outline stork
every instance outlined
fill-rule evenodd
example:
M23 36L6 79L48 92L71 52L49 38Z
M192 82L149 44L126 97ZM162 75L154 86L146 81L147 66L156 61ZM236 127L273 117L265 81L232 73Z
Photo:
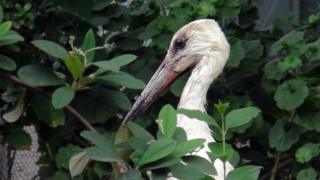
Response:
M205 112L206 100L206 95L211 83L216 79L223 69L229 57L230 51L230 46L216 21L208 19L203 19L194 21L184 26L174 34L168 50L164 60L143 91L125 118L123 124L138 117L150 106L166 87L172 83L178 76L189 69L194 68L183 90L178 107L179 108L198 110ZM200 120L188 118L187 116L179 114L177 118L177 126L183 128L186 132L188 139L202 138L206 140L204 147L195 154L211 161L206 152L209 152L208 143L215 142L208 124ZM225 165L219 158L212 163L218 172L214 179L224 179L226 174L233 169L232 165L227 161Z

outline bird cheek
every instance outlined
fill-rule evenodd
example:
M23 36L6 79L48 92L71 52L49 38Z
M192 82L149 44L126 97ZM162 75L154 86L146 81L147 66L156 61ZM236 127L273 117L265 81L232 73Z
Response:
M185 60L181 60L179 61L175 64L175 65L173 69L175 72L181 73L194 66L192 61Z

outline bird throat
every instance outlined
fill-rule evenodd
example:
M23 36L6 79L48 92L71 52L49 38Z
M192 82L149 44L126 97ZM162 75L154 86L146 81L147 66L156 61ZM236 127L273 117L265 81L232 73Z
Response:
M178 108L191 109L199 110L205 113L206 99L207 92L212 82L218 77L222 70L225 64L225 61L219 61L215 59L211 59L207 58L208 59L203 59L196 65L191 74L183 90L178 107Z

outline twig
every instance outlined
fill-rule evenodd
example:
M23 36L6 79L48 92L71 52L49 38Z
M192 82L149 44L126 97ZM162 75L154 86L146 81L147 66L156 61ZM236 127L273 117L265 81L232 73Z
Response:
M290 164L295 160L291 159L289 159L283 162L278 165L278 170L280 170L285 167L289 164ZM272 172L273 171L270 171L264 174L264 175L259 178L259 180L266 180L271 176Z
M279 162L281 158L281 152L278 152L276 158L274 166L272 170L272 174L271 175L270 180L275 180L276 175L278 166L279 164Z
M10 159L9 157L8 168L8 179L11 179L13 173L12 170L14 161L16 154L16 150L14 150L10 148L11 149L7 148L9 149Z
M48 98L51 99L51 94L45 91L40 88L33 86L25 82L14 76L2 71L0 71L0 76L4 78L8 79L23 87L31 90L39 94L43 95ZM78 120L88 129L92 131L97 132L95 128L77 111L72 107L69 105L65 107L65 111L66 110L70 113L75 116L77 120Z

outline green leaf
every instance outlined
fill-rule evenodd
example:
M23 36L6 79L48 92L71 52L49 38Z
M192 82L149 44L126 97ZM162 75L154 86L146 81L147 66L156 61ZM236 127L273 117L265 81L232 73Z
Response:
M302 109L303 113L299 114L299 118L296 118L294 122L303 127L307 130L311 131L316 130L314 131L320 132L320 123L318 123L320 118L320 111L316 112L315 111L315 110L309 108L307 109Z
M11 44L21 41L22 41L25 39L16 32L11 30L10 29L7 33L0 37L0 46Z
M103 97L111 104L123 110L128 111L131 109L132 105L130 101L126 95L122 92L100 87L93 87L92 90L98 94L99 94Z
M10 133L6 138L6 140L9 146L16 150L23 149L27 149L31 147L32 141L31 136L22 129L17 129L10 132Z
M231 111L231 112L226 115L225 126L226 124L226 129L230 129L231 128L236 127L249 123L249 121L253 118L257 117L260 112L260 110L254 107L245 107L247 108L243 108Z
M19 94L19 99L15 102L13 107L4 113L3 112L2 118L7 122L11 122L9 123L15 122L21 118L21 117L25 111L25 93L21 94ZM4 95L3 93L2 97ZM3 100L3 97L2 98Z
M120 70L120 66L115 62L111 61L100 61L92 63L94 65L100 68L94 73L97 74L98 74L98 75L103 73L107 71L113 71L118 72Z
M137 56L130 54L123 54L125 55L121 55L114 58L109 61L116 63L116 65L117 63L119 67L125 66L126 65L134 61L135 59L136 61Z
M62 109L55 109L49 99L43 96L39 95L33 95L31 101L31 106L33 110L40 120L42 120L52 127L56 127L60 125L64 125L65 121L65 115Z
M176 147L176 142L171 139L167 138L163 138L163 139L158 140L151 143L151 144L146 150L144 154L138 164L140 166L155 161L164 157L168 155L173 152Z
M85 151L81 151L80 153L74 155L70 158L69 165L69 170L72 177L76 176L82 173L84 169L88 163L89 162L89 158L85 155Z
M71 74L73 78L74 82L75 81L80 77L81 77L84 70L84 65L83 65L78 57L79 56L72 55L68 55L65 59L65 61L64 62L67 68Z
M307 168L309 169L304 169L300 170L298 174L297 175L297 180L316 180L318 175L317 174L316 170L313 168Z
M298 55L302 49L302 48L298 45L303 44L304 38L304 32L298 31L293 31L285 35L276 42L271 46L271 50L270 55L276 55L282 51L284 50L288 52L286 53L289 54ZM290 49L287 48L289 47Z
M33 40L35 41L31 41L31 43L41 50L48 54L49 55L58 58L62 60L64 60L69 54L62 46L54 42L45 40Z
M242 44L240 40L236 38L232 38L231 41L231 49L230 56L228 61L227 64L228 67L238 67L242 59L243 60L245 56L245 50L242 46Z
M302 63L302 62L300 58L296 56L290 56L286 57L283 61L279 63L279 69L283 72L287 71L289 69L295 69L303 64Z
M300 163L306 163L310 161L313 157L317 157L320 153L320 149L318 144L308 143L298 149L295 154L296 160Z
M213 166L211 162L210 162L204 158L199 156L190 155L188 156L183 157L183 162L189 166L190 167L198 171L209 175L213 175L217 174L217 173L214 166Z
M211 159L218 159L218 158L225 162L226 161L228 161L231 157L232 159L233 153L234 155L234 150L231 145L227 144L225 144L225 154L223 151L223 145L222 143L212 142L214 143L209 143L208 146L211 151L212 152L208 155L211 156Z
M301 131L299 127L295 126L292 126L290 129L288 128L285 129L285 120L283 119L279 119L274 125L271 129L268 136L269 140L270 147L275 148L276 148L277 151L286 151L294 144L299 140L300 135Z
M103 98L102 98L91 92L83 92L79 94L79 98L74 98L73 103L73 104L78 111L79 112L87 119L92 123L103 123L107 122L110 118L115 117L118 110L118 109L111 104Z
M219 101L219 103L214 105L215 108L220 114L221 115L223 116L224 115L226 110L229 108L229 103L227 102L228 103L223 103Z
M169 105L165 105L161 110L158 117L158 121L159 129L166 137L171 138L174 134L176 129L177 119L177 115L175 110L172 106L168 104Z
M44 66L40 65L27 65L22 67L18 70L18 74L19 78L28 83L35 86L53 86L60 85L64 83L63 80L58 77L53 71L49 69Z
M149 142L147 139L139 137L131 137L128 141L129 145L135 150L145 151Z
M249 41L243 40L242 42L242 46L245 50L245 58L252 59L259 59L259 61L262 55L263 55L264 49L263 45L261 44L260 40L253 40Z
M236 18L240 12L240 8L239 1L229 0L225 0L221 1L215 1L215 5L221 17L226 18Z
M135 152L130 155L130 159L135 163L133 164L138 164L144 154L144 151L138 150L135 151Z
M19 87L9 85L5 88L7 89L2 93L1 98L4 101L8 103L13 103L19 100L23 94L22 88L21 90Z
M235 169L228 173L226 180L256 180L258 179L261 168L260 166L244 166Z
M111 5L112 0L99 0L95 1L93 5L93 9L91 10L98 11L103 10L105 8Z
M80 133L80 137L81 136L88 140L93 144L99 147L101 147L107 149L114 148L114 143L105 136L102 135L96 132L89 131L85 130L87 131L83 131Z
M195 10L196 10L196 11L199 16L199 17L203 17L204 18L210 15L210 16L214 16L215 15L217 10L216 11L214 4L213 6L212 2L201 1L198 5Z
M86 35L82 44L81 49L82 51L86 53L86 58L87 58L87 63L91 63L94 58L95 52L95 51L86 52L86 51L95 47L96 46L95 37L92 29L90 29L86 34Z
M55 109L60 109L66 106L73 100L75 93L72 87L68 86L64 86L66 87L63 87L56 89L52 95L52 103Z
M292 79L290 80L285 82L280 85L277 90L274 97L277 103L277 106L281 109L291 110L296 108L300 106L308 95L309 94L309 90L304 81L300 79Z
M198 120L204 121L209 124L214 126L220 128L220 127L214 119L210 116L198 110L181 109L177 109L177 113L180 114L182 114L190 118L194 118Z
M124 86L130 89L142 89L145 87L145 83L144 82L140 80L135 78L129 74L124 72L109 72L108 74L95 78L105 84L109 85Z
M111 164L103 163L95 162L93 169L95 174L100 178L98 179L102 179L102 178L107 176L111 174L112 174L112 166L109 165Z
M181 160L181 158L175 158L170 156L166 156L168 157L163 158L152 163L150 163L141 168L141 170L151 170L164 168L169 167L180 162Z
M118 180L140 180L142 179L141 174L139 170L131 170L129 171L128 171L120 175L117 179Z
M8 22L1 23L0 26L0 37L7 33L10 29L12 25L12 22L10 21L6 21Z
M178 143L176 144L180 144L186 141L187 141L187 137L186 133L184 129L180 127L176 127L176 129L175 133L172 138L173 139Z
M265 65L263 71L264 69L264 77L271 80L279 80L283 78L284 76L285 78L285 73L281 71L280 71L279 67L278 62L277 60L273 60L269 62Z
M157 21L156 19L154 20L147 25L143 33L142 33L137 37L142 40L146 40L151 38L159 33L160 33L160 29L157 26Z
M10 58L6 56L2 55L0 55L0 68L8 71L12 71L16 70L16 63Z
M104 148L100 147L90 147L86 149L85 152L86 155L89 159L102 162L123 162L123 161L119 156L116 151L115 147Z
M121 125L116 133L114 140L114 144L116 145L116 149L120 157L126 162L130 161L129 160L129 158L132 153L132 149L130 146L129 142L129 138L132 137L132 134L127 126L123 125ZM128 145L126 146L120 146L122 145ZM140 140L139 142L141 142Z
M196 170L195 169L188 166L181 164L183 163L178 163L170 168L173 176L179 179L188 180L190 180L201 179L205 177L202 173Z
M303 54L305 55L309 62L313 62L319 60L320 58L320 39L317 40L317 41L307 44L303 49Z
M178 144L176 148L170 156L175 157L181 157L187 154L200 147L204 144L205 140L206 139L202 139L198 138L199 139L192 139L187 141L181 142L183 143Z
M66 144L68 145L59 148L57 153L55 157L55 160L57 165L66 169L70 168L69 167L69 161L72 156L73 155L80 152L81 150L82 149L78 146L71 144Z
M155 139L154 138L150 133L140 126L135 123L134 123L130 121L127 125L134 137L139 137L149 140L147 141L151 141Z
M54 175L52 180L69 180L69 175L65 172L61 170L57 170L59 171L56 171Z
M180 97L182 93L183 89L184 88L186 84L186 80L183 77L186 77L184 76L183 76L174 81L172 85L170 85L170 89L171 93L177 97Z

